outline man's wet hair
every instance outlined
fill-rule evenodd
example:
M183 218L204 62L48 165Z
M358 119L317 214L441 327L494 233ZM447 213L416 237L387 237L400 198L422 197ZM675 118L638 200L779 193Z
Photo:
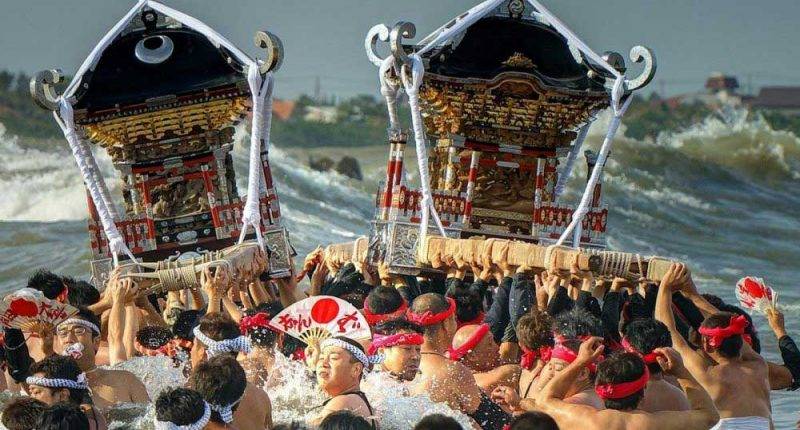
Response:
M462 323L475 320L483 310L483 298L479 291L474 290L467 285L458 284L453 288L447 291L447 296L453 298L456 302L456 320Z
M168 388L161 392L155 402L155 409L157 421L170 422L178 426L187 426L196 423L203 417L205 410L205 402L202 395L196 391L191 389L180 387L175 388Z
M585 336L593 336L604 337L604 328L601 320L587 311L581 308L575 308L567 312L560 313L555 319L553 330L556 334L568 339L578 339Z
M17 397L7 401L3 408L2 415L2 424L8 430L30 430L35 429L40 418L43 413L47 408L46 404L36 399L29 397Z
M194 338L193 329L198 325L202 315L200 311L196 310L184 310L179 313L172 327L172 332L175 337L179 339L192 341Z
M645 364L639 355L634 353L618 352L608 357L597 365L596 384L616 384L634 381L642 377L645 370ZM604 399L606 409L623 410L632 410L636 409L644 396L645 388L642 389L626 397L618 399Z
M278 336L277 332L267 327L261 327L253 329L249 329L246 334L250 339L253 345L262 348L267 348L271 349L275 346ZM270 302L261 304L252 309L245 312L245 316L253 316L259 313L265 313L270 320L272 318L283 310L283 306L278 302Z
M327 415L320 423L317 430L372 430L371 424L365 419L347 410L340 410Z
M739 356L744 342L742 336L730 336L722 341L720 345L716 349L717 352L724 357L729 358L735 358ZM708 328L721 328L730 326L730 319L736 315L736 314L728 312L719 312L706 318L701 325L701 327Z
M635 349L644 355L651 353L654 349L666 347L672 347L672 343L671 336L667 327L661 322L651 318L644 319L636 319L627 324L624 329L624 336ZM652 363L647 365L651 374L660 374L662 370L661 366L657 363Z
M537 411L532 411L530 412L526 412L515 417L509 425L509 430L560 430L554 419L546 413Z
M421 295L415 299L411 306L411 311L417 314L422 314L426 312L430 312L437 314L446 311L450 307L449 303L444 296L436 293L427 293ZM423 336L433 336L443 327L442 323L425 326L423 328Z
M87 307L97 303L100 299L100 292L92 285L84 281L78 281L64 276L63 281L67 286L68 290L68 303L77 307Z
M52 300L57 298L63 292L66 287L61 277L45 269L39 269L27 280L27 288L31 288L42 292L45 297Z
M79 375L83 373L75 359L69 356L51 355L38 362L32 364L29 370L29 375L35 375L41 373L44 378L51 379L65 379L74 381L78 380ZM79 405L85 403L88 395L88 390L68 388L70 402ZM53 388L46 387L51 393L62 389L60 388Z
M146 348L151 349L157 349L169 343L174 338L172 333L167 327L150 325L151 326L144 326L138 330L135 337L137 342Z
M517 337L520 345L531 350L534 350L544 346L554 346L552 327L553 327L553 318L546 313L534 308L521 317L517 323L516 330Z
M749 324L745 329L745 334L749 335L751 340L751 347L755 352L760 354L761 350L760 343L760 339L753 323L752 316L738 306L728 304L724 304L720 307L718 307L719 311L733 313L731 314L741 315L746 318Z
M454 418L440 414L432 414L424 417L414 426L413 430L463 430L463 428Z
M86 430L90 428L88 418L78 405L62 402L51 406L43 411L36 428L38 430Z
M374 288L368 295L365 302L367 309L374 314L387 314L395 312L402 306L403 298L396 288L389 286L379 286Z
M382 322L375 327L373 331L378 334L385 335L392 335L400 333L412 333L423 334L423 328L419 325L411 322L404 318L400 318Z
M207 314L199 320L199 328L201 332L214 341L221 341L229 339L234 339L240 336L241 334L238 324L229 317L221 313L214 312Z
M189 379L189 386L201 394L204 400L212 405L227 406L239 401L244 394L247 383L245 371L235 358L228 355L217 355L199 364L193 371ZM214 422L224 423L218 412L212 412L211 418ZM239 407L238 403L232 407L234 411Z

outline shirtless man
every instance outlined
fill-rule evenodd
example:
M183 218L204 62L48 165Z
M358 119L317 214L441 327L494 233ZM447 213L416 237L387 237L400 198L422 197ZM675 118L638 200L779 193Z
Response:
M573 309L572 311L560 313L555 322L555 330L554 335L557 342L552 350L550 360L538 376L528 397L526 409L533 409L531 403L535 401L535 393L542 391L554 377L568 367L575 359L582 339L591 336L602 336L604 331L600 320L582 309ZM565 401L576 404L582 404L599 409L604 409L603 403L593 389L596 367L593 365L582 368L577 377L573 379L566 392Z
M520 366L516 364L502 364L499 347L489 332L489 324L481 324L479 325L465 325L458 329L452 341L452 346L449 352L451 360L459 361L471 370L478 386L486 393L492 393L495 388L501 385L516 387L520 376Z
M455 301L434 293L426 293L415 299L407 316L409 320L423 327L424 342L421 349L422 355L420 367L421 379L415 394L427 393L433 402L445 402L452 408L463 412L471 417L484 429L500 429L510 421L508 415L484 393L476 383L471 371L461 363L450 360L445 355L450 348L453 336L456 332Z
M365 300L362 312L369 325L372 327L383 322L404 317L408 306L407 304L397 289L391 286L385 286L381 285L372 289Z
M252 350L248 355L242 355L239 359L247 374L248 382L265 388L270 388L278 385L282 382L279 371L274 371L276 346L282 339L282 334L271 328L269 321L275 315L280 312L280 305L276 302L259 305L256 309L246 312L239 324L241 331L251 340Z
M637 319L625 326L622 344L626 351L641 355L648 367L650 376L643 398L638 409L648 412L671 411L683 411L689 409L689 403L684 392L679 387L664 379L661 368L657 361L657 354L652 352L658 348L671 347L672 343L668 329L664 324L653 319Z
M75 358L81 369L85 373L89 387L92 393L95 406L102 412L119 403L149 403L150 399L144 385L135 375L128 371L113 369L101 369L96 366L95 359L100 339L99 322L98 318L90 311L82 310L72 318L66 320L57 326L54 347L56 353L60 355L70 355Z
M360 389L360 383L363 373L370 366L370 361L361 345L357 342L345 337L335 337L324 340L320 345L320 355L316 363L316 375L319 386L330 398L322 404L322 408L316 418L312 420L311 425L318 425L329 415L335 412L345 410L369 420L375 429L374 412L366 396Z
M383 355L383 360L380 365L381 370L388 373L392 378L398 381L412 381L417 377L421 358L421 346L424 341L421 327L402 318L386 321L376 326L372 342L369 349L369 355Z
M689 273L684 264L673 264L661 281L656 303L655 316L669 328L674 347L686 361L686 367L712 398L721 418L715 429L768 429L772 428L768 368L765 361L742 338L747 322L744 317L724 312L719 312L698 293ZM696 305L706 317L699 330L702 336L700 348L696 352L677 330L672 309L672 294L679 290Z
M104 417L93 405L92 399L86 382L85 375L73 358L54 355L51 355L31 366L30 371L31 376L26 379L24 386L31 397L50 406L61 402L65 402L81 408L88 420L90 430L105 430L107 426Z
M680 356L670 348L657 349L659 364L665 372L675 376L687 395L692 408L688 411L666 411L651 413L636 409L643 397L649 374L646 365L638 355L630 353L617 353L599 363L595 389L604 400L606 409L600 410L589 406L565 402L564 398L570 386L587 365L594 363L603 352L600 338L594 337L582 343L575 361L557 375L537 396L537 406L556 420L559 427L564 429L607 430L705 430L717 423L718 415L708 394L696 381L683 365Z
M226 354L235 359L241 353L248 354L251 350L250 341L246 336L242 336L238 325L228 317L218 313L211 313L204 316L194 331L195 339L190 355L192 369L196 368L207 359L216 355ZM272 427L271 402L266 392L251 383L247 382L241 401L233 417L233 427L239 430L260 430Z
M211 409L198 392L185 388L168 388L159 395L155 403L155 420L156 428L170 428L174 426L178 428L190 428L198 430L220 430L226 427L215 422L211 422Z
M188 382L189 387L198 392L209 406L211 410L209 423L213 423L221 428L228 428L243 429L234 424L234 414L245 406L242 402L247 386L245 371L233 356L223 354L215 356L204 361L194 368ZM256 414L258 409L249 409L241 411L245 414ZM271 423L262 424L258 429L271 428Z
M520 318L516 327L516 333L522 354L520 363L521 373L519 380L519 395L523 398L532 397L534 393L532 389L534 382L551 359L552 348L554 344L552 331L553 319L546 313L537 309L533 309L527 314Z

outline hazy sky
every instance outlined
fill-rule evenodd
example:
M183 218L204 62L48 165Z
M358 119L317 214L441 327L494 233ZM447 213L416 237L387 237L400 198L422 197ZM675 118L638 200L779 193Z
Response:
M632 45L643 44L655 49L659 70L651 89L663 88L671 94L699 89L710 72L719 71L738 75L743 89L747 87L749 75L754 87L771 84L800 84L800 24L800 0L545 0L545 4L598 52L616 50L626 55ZM377 93L376 71L364 54L363 41L366 31L374 24L409 20L418 26L417 40L479 0L165 0L167 4L203 20L250 54L261 55L252 44L252 34L259 29L268 29L282 38L286 51L284 64L277 76L276 94L286 97L313 91L315 77L319 77L324 94ZM33 72L46 68L58 67L71 74L98 40L134 2L118 0L2 0L0 8L0 68Z

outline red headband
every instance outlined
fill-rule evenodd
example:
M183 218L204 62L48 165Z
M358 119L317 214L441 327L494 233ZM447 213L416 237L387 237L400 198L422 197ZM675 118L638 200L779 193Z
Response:
M546 363L550 361L553 347L546 345L541 347L536 350L531 350L523 346L521 348L523 352L520 363L521 367L527 370L532 370L534 366L537 356L544 362Z
M271 324L269 315L264 312L259 312L254 315L250 316L243 316L239 325L242 336L243 335L247 335L249 331L259 328L267 328L274 331L276 330Z
M489 324L481 324L473 334L460 346L456 348L450 348L448 353L451 360L458 361L475 348L483 339L489 331Z
M440 323L455 313L456 307L456 302L451 297L446 297L449 304L449 308L439 313L434 313L430 311L426 311L421 314L414 313L410 308L407 312L407 319L412 322L422 326L428 326Z
M643 360L646 364L650 364L657 363L657 358L659 354L655 352L651 352L647 354L643 354L630 343L627 338L623 337L621 343L622 348L627 352L633 353L639 355Z
M375 335L371 344L368 350L368 355L375 355L379 348L385 348L404 345L422 345L424 341L424 337L420 334L416 333L398 333L400 334L388 335Z
M404 299L402 303L394 312L383 314L375 314L370 311L367 305L367 300L365 299L363 308L362 312L367 322L370 326L374 326L383 322L387 321L401 318L408 308L407 302Z
M709 338L709 345L715 348L719 347L724 340L730 337L744 334L749 323L743 315L732 316L728 327L722 327L712 328L704 327L700 327L698 331L700 334Z
M458 322L457 323L457 328L460 328L467 325L476 325L481 324L483 323L485 318L485 314L484 312L480 312L474 319L468 321Z
M577 359L577 355L574 351L567 347L561 344L557 344L552 350L551 355L551 359L559 359L567 362L571 364ZM590 363L586 366L592 373L596 372L596 363Z
M595 391L599 397L605 400L608 399L619 399L627 397L636 393L644 389L649 381L650 374L647 366L644 366L644 371L640 377L633 381L618 383L600 384L595 386Z

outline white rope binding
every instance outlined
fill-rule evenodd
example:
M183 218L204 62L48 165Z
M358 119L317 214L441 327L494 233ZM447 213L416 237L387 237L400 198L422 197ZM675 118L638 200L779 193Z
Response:
M186 425L178 425L168 421L160 421L156 418L154 421L155 430L203 430L210 420L211 414L211 408L209 404L204 401L204 413L198 421L192 424Z
M589 121L580 129L569 154L562 171L559 175L557 183L555 187L553 201L557 201L562 194L571 175L574 165L583 143L593 122L594 121Z
M119 216L116 208L113 203L91 152L80 140L76 133L71 102L69 101L77 91L84 75L94 68L105 50L141 11L148 7L185 25L202 34L217 47L224 47L237 59L248 66L248 81L254 101L253 121L251 135L251 156L247 198L243 212L243 225L240 243L244 238L247 225L254 226L260 247L264 250L264 244L260 229L259 194L258 192L261 180L260 153L261 140L268 149L271 123L272 93L272 75L268 73L265 81L269 83L262 86L260 75L255 86L250 78L252 71L258 71L258 63L209 26L195 18L153 0L139 0L103 37L92 50L77 70L74 77L59 100L59 112L54 114L69 144L95 207L108 242L114 265L118 266L118 254L123 253L135 262L137 261L120 234L114 222Z
M415 143L422 196L421 209L422 210L418 246L422 247L428 230L429 216L432 215L441 235L446 237L446 233L433 203L432 193L430 187L430 174L428 168L428 157L424 126L419 105L419 91L424 74L424 67L419 54L413 54L409 57L411 61L410 80L404 70L400 74L404 89L408 97Z
M259 189L263 176L261 157L261 148L262 142L268 151L270 138L272 107L272 96L274 80L270 72L262 79L257 63L249 66L247 79L251 91L252 105L252 125L250 137L250 146L247 196L242 215L242 226L238 243L243 243L249 226L253 227L258 243L262 250L266 250L261 230L260 197Z
M421 225L420 237L424 238L427 232L428 214L427 208L431 202L429 178L427 167L427 153L421 151L425 146L419 102L418 90L424 70L419 56L452 40L475 22L492 11L501 4L503 0L486 0L430 34L418 44L422 47L414 54L410 55L412 72L411 82L401 73L404 87L409 97L417 151L423 195L423 215ZM592 61L609 72L615 79L611 92L611 105L614 115L609 127L596 164L588 181L580 203L573 213L572 220L563 232L557 243L561 246L580 223L588 211L588 206L592 191L600 176L612 142L621 120L631 101L630 97L623 102L622 98L625 92L625 76L596 53L559 19L554 15L537 0L527 0L547 23ZM369 44L365 44L370 60L376 63ZM443 235L445 235L436 212L432 210L433 215ZM372 29L367 39L371 39Z
M77 376L77 380L53 378L49 378L32 376L26 378L25 382L29 385L33 385L50 388L63 388L81 390L88 390L89 388L86 378L86 373L81 373Z
M210 338L200 331L199 326L193 329L193 333L196 339L200 341L206 348L206 353L209 358L221 353L240 353L249 354L252 350L252 345L250 339L246 336L242 335L235 338L216 341Z

